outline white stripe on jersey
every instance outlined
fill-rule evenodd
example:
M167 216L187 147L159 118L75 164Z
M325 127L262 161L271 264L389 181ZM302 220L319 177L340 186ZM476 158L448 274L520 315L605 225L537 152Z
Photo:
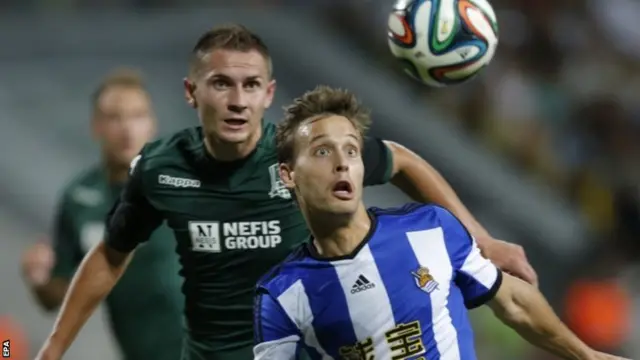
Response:
M336 261L332 262L344 292L353 328L358 341L362 341L369 337L373 339L375 359L391 359L390 349L386 342L385 331L395 327L394 316L389 297L368 244L367 243L360 251L355 259L347 261ZM374 287L357 293L351 293L354 284L361 275L375 285Z
M454 275L450 258L446 246L442 227L433 229L413 232L408 232L407 235L409 242L420 265L428 268L431 275L436 279L440 279L438 290L430 292L432 315L432 322L434 337L440 356L440 360L459 360L460 356L456 330L452 322L447 306L450 289L450 285Z
M316 350L321 356L323 360L333 360L320 345L315 333L312 323L314 318L307 295L305 291L304 286L301 280L297 280L293 285L280 295L277 299L292 322L296 325L298 329L302 329L305 343Z
M495 266L484 258L481 253L474 238L472 238L473 240L472 248L461 267L460 271L461 271L473 277L478 282L488 289L491 289L494 285L498 276L498 271L495 271Z
M293 335L281 339L265 342L258 344L254 347L254 360L286 360L295 359L298 345L300 339L298 335Z

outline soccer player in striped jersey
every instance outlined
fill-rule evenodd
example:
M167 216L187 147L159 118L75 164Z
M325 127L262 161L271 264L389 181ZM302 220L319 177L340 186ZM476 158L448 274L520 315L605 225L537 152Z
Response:
M471 327L467 315L467 310L487 303L502 321L515 329L527 340L566 359L617 359L612 356L596 352L587 346L564 326L535 287L501 271L481 255L475 241L457 218L440 206L415 204L392 210L374 209L366 210L362 201L363 165L361 154L363 134L369 119L350 92L320 87L294 101L276 135L281 177L286 186L293 192L312 234L310 241L299 248L258 283L255 308L255 359L293 360L302 346L314 359L378 359L383 360L430 359L472 360L476 358Z

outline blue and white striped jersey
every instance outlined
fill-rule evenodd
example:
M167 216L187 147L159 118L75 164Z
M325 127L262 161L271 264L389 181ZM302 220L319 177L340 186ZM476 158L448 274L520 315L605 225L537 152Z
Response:
M397 209L369 209L373 225L367 237L351 255L337 258L319 258L312 244L305 244L258 282L255 309L255 359L293 360L301 346L314 359L402 360L406 359L437 360L476 360L472 331L467 315L467 309L481 305L493 297L501 284L502 274L491 262L482 257L475 242L461 223L448 211L438 206L411 204Z

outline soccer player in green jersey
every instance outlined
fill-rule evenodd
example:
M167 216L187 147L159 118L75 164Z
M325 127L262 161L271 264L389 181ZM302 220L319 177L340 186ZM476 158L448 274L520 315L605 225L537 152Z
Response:
M52 246L45 242L36 244L27 249L23 255L23 270L24 278L39 304L47 310L55 310L60 306L75 271L84 256L93 246L102 241L105 227L104 219L120 193L127 179L129 164L146 142L150 141L155 131L155 121L150 100L141 77L135 71L122 69L114 72L105 78L94 94L92 127L94 136L100 143L102 154L102 163L91 167L77 176L63 191L55 220ZM174 360L179 358L183 339L182 316L184 298L180 290L182 279L178 276L179 264L171 232L164 226L151 233L151 242L140 248L125 274L106 300L110 325L124 359L137 360L145 359Z
M165 221L174 231L184 279L183 291L186 297L187 338L182 359L252 359L252 304L254 287L259 277L288 254L308 233L305 223L291 196L279 178L274 125L263 120L264 112L271 104L276 88L269 51L260 38L242 26L231 25L213 29L202 36L193 49L188 78L184 81L186 101L197 111L201 126L184 130L164 139L148 144L132 162L130 179L109 217L105 240L89 252L77 273L53 330L40 352L39 359L60 359L101 299L107 295L123 273L137 246L148 240L150 233ZM365 184L370 185L392 182L419 201L431 200L448 208L456 214L478 240L486 255L510 271L535 282L535 276L520 247L492 239L460 202L451 188L433 168L409 150L397 144L370 137L364 143Z

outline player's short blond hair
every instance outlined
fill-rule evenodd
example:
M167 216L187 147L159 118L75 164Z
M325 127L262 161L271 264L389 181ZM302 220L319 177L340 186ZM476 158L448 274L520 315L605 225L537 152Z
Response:
M308 119L326 117L333 115L342 116L350 120L363 139L371 123L370 113L368 109L363 107L354 94L347 90L334 88L327 86L318 86L314 90L307 92L300 97L294 100L292 105L285 107L285 115L283 120L278 124L276 134L276 143L279 163L293 164L295 156L295 135L300 125Z
M118 68L107 74L101 81L93 92L91 97L92 107L94 112L98 110L98 104L102 95L108 90L115 87L132 88L141 90L146 93L148 90L143 75L138 69L130 68L121 67L123 68Z

